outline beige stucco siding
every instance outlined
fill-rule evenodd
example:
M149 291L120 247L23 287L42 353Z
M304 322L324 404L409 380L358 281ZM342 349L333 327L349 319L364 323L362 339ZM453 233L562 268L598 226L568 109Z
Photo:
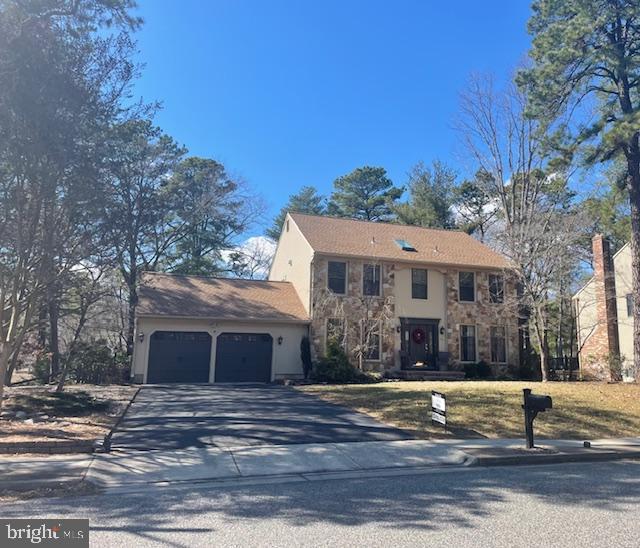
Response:
M310 311L311 268L314 254L313 250L291 217L287 215L272 263L268 279L274 281L288 281L293 285L307 313Z
M442 326L446 325L447 298L446 283L446 278L443 273L435 269L430 269L422 265L416 265L396 264L395 273L395 313L397 318L409 318L440 319ZM412 299L412 268L427 268L427 299ZM439 333L439 348L444 352L447 348L446 330L445 333ZM400 334L396 336L398 349L400 344Z
M593 334L598 324L595 290L595 284L592 279L573 297L577 320L577 334L578 350L582 349Z
M617 312L619 337L620 353L623 358L626 365L632 364L633 360L633 318L628 316L627 307L626 295L632 293L632 258L631 247L628 245L623 248L614 257L615 282L616 290Z
M303 376L302 365L300 359L300 343L303 336L307 335L308 331L307 325L301 324L285 324L261 322L248 323L199 320L139 317L137 321L136 334L136 341L133 358L133 377L141 376L143 382L147 382L147 371L150 337L156 331L189 331L208 332L212 338L212 346L209 382L213 382L215 377L216 344L217 336L223 333L258 333L271 335L273 339L273 347L271 377L272 381L282 378L298 378ZM139 333L144 333L144 339L141 343L138 338ZM277 341L279 337L284 339L280 346Z

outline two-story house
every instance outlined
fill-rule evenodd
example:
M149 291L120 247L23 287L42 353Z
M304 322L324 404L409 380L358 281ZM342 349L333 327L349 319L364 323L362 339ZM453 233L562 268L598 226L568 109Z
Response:
M465 363L488 362L498 374L510 364L518 363L519 341L515 287L509 276L509 265L503 257L463 232L306 215L293 213L286 217L267 281L146 273L141 278L136 319L132 376L136 382L153 383L188 382L264 382L303 376L299 347L304 336L310 337L314 358L322 357L331 341L342 346L353 362L364 369L401 376L438 375L456 377Z
M362 363L365 369L381 372L434 371L461 370L464 363L488 362L498 372L519 361L519 341L516 290L505 258L464 232L291 213L286 217L269 276L269 280L288 281L294 286L310 319L310 334L314 357L324 355L330 340L342 345L354 362Z

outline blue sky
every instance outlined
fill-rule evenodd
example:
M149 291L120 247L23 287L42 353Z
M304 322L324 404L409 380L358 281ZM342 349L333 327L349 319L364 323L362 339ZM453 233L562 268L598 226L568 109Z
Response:
M156 122L194 154L221 160L231 173L242 176L265 197L271 216L303 185L313 185L327 195L335 178L364 164L384 166L395 184L404 184L407 171L418 161L428 162L438 158L462 169L461 152L453 126L460 92L471 73L491 71L499 80L508 78L527 50L530 41L525 29L530 7L528 0L398 0L321 0L139 0L139 13L146 21L137 36L141 62L146 65L134 91L146 100L161 100L163 107Z

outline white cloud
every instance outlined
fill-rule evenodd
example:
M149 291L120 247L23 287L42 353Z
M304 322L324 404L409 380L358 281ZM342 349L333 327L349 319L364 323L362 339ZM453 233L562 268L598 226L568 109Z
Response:
M266 278L276 249L276 243L264 236L252 236L234 248L221 252L223 258L231 268L231 255L238 253L242 255L242 267L238 273L239 276L244 278L261 279Z

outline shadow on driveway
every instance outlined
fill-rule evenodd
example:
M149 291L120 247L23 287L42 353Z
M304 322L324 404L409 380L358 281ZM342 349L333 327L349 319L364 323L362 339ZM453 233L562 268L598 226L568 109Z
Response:
M410 433L381 423L367 416L288 387L260 385L175 385L171 386L146 386L141 389L112 438L112 449L146 450L215 447L222 448L267 445L405 440L414 438Z

